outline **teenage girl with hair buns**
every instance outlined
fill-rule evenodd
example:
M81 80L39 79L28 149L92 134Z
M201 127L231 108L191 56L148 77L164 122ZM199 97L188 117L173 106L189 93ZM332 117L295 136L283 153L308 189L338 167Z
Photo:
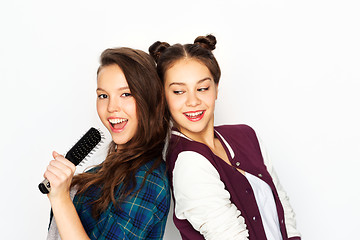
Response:
M163 238L171 198L165 163L162 158L162 152L167 134L169 120L164 117L165 109L165 103L163 87L157 74L154 61L148 54L142 51L128 48L106 49L101 56L101 63L97 73L97 110L100 120L109 131L112 138L106 158L103 162L89 171L73 177L75 166L61 155L53 153L54 160L49 165L44 175L51 182L51 190L48 195L54 215L49 230L48 239L83 239L155 239L159 240Z
M171 46L164 42L156 42L148 49L157 63L158 73L164 85L168 110L167 114L171 116L174 125L167 154L167 164L175 202L174 222L180 232L183 239L195 240L200 239L228 240L245 239L257 240L270 239L275 240L300 239L300 235L296 228L295 215L290 205L288 197L280 184L273 167L253 129L246 125L226 125L214 127L214 110L218 92L218 86L221 74L219 66L212 52L216 45L216 38L212 35L197 37L193 44L176 44Z

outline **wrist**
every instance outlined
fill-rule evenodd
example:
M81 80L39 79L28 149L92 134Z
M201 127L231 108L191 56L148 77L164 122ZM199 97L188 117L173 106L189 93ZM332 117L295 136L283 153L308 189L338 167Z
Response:
M48 197L50 201L50 203L52 207L53 208L59 205L62 205L72 201L70 197L70 193L68 192L63 192L65 193L55 195L51 195L51 193L49 193Z

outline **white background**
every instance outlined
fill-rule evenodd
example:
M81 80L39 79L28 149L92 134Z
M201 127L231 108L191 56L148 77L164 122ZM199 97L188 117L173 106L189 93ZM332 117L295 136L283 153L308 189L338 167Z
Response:
M222 69L219 97L216 110L216 124L233 123L245 123L251 125L261 136L274 163L282 183L289 195L297 216L298 227L305 239L354 239L358 237L360 191L358 183L360 143L359 91L360 83L360 4L356 1L283 0L219 1L211 0L173 1L39 1L13 0L0 2L0 102L1 106L0 183L1 190L0 207L0 239L45 239L48 224L49 204L47 198L38 191L37 186L54 149L64 154L90 126L102 128L96 114L95 101L96 73L100 53L106 48L124 46L147 50L150 45L157 40L173 43L190 43L199 35L213 33L218 39L217 48L214 52ZM170 217L165 239L173 240L180 239ZM90 159L89 164L96 160Z

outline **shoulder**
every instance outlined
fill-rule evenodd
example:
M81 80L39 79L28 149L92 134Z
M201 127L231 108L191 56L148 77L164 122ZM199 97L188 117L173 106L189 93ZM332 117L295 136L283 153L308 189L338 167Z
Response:
M153 186L155 188L167 188L169 184L167 176L166 167L165 161L161 161L160 165L155 168L152 167L155 163L155 159L151 161L145 164L139 168L135 175L137 181L137 185L141 184L142 181L145 181L145 185L149 187ZM141 180L140 182L137 180Z
M236 124L232 125L224 125L216 126L215 129L216 130L223 133L233 134L234 133L239 133L254 134L255 132L253 128L248 125L244 124Z
M135 173L136 184L135 188L129 196L125 198L121 204L121 208L128 213L131 217L135 218L139 217L137 216L140 211L144 218L143 221L146 218L153 219L150 221L158 221L164 219L167 215L168 211L170 207L170 199L171 199L169 182L166 174L166 170L165 163L162 161L160 165L152 171L150 171L155 161L151 161L140 167L140 169Z
M136 181L136 187L135 191L139 191L137 195L139 197L144 201L156 208L160 205L163 207L167 208L170 203L170 185L167 174L165 162L162 159L160 165L155 168L152 167L155 163L155 159L147 163L142 166L135 175Z
M204 175L205 176L212 176L220 179L219 173L209 160L204 156L199 153L190 151L184 151L179 154L173 170L173 176L175 185L182 185L186 186L190 182L194 183L205 179Z
M254 140L257 141L257 137L256 133L254 129L248 125L244 124L238 124L234 125L226 125L216 126L215 129L218 132L222 135L227 138L231 138L240 139L240 138L244 139L248 139L254 141Z
M178 154L178 155L176 163L176 166L182 165L186 165L194 167L199 167L205 165L211 164L207 158L203 155L200 153L192 151L183 151Z
M106 212L103 213L96 226L100 229L100 235L108 237L107 232L116 233L118 238L125 239L148 239L149 234L151 234L158 239L163 235L164 228L156 227L159 225L164 226L166 222L167 216L170 206L170 201L171 197L165 170L165 166L163 162L151 172L151 170L155 162L154 159L139 168L134 175L136 181L134 182L135 186L130 195L119 201L119 205L115 205L111 202ZM120 198L121 191L117 191L115 198Z
M168 153L167 156L167 160L168 164L174 163L177 159L179 154L183 152L190 152L186 154L191 154L190 151L194 154L198 153L204 156L211 154L211 150L205 145L196 141L194 141L188 138L180 133L176 132L173 131L172 135L170 140Z
M191 151L184 151L180 153L179 153L175 163L174 170L174 172L176 168L178 173L179 172L181 168L184 172L189 171L198 171L201 169L207 168L212 165L208 158L207 158L203 155L197 152ZM191 166L191 168L188 167Z

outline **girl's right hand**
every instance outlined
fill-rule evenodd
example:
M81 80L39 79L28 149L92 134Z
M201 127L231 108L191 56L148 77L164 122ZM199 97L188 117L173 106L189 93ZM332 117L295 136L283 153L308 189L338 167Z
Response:
M70 239L70 240L75 239L90 239L87 234L83 226L73 203L70 197L70 187L71 183L75 170L75 165L71 162L61 155L54 151L53 154L54 160L50 161L50 162L43 176L48 179L51 186L51 190L48 196L53 211L56 224L58 228L61 239L65 240Z
M46 171L45 170L44 177L49 181L51 186L51 190L48 196L51 202L56 199L69 198L70 187L73 176L75 172L75 165L63 156L54 151L53 151L52 155L53 155L54 160L50 161Z

